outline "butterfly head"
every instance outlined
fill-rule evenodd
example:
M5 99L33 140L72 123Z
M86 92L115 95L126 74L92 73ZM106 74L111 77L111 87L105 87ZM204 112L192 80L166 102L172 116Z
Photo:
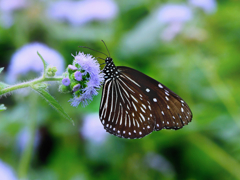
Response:
M105 60L106 65L107 65L113 62L112 58L111 57L107 57Z
M104 75L105 74L104 78L106 79L104 80L111 79L119 78L119 73L117 69L117 68L113 62L113 59L111 57L107 57L105 60L106 65L105 66L103 70Z

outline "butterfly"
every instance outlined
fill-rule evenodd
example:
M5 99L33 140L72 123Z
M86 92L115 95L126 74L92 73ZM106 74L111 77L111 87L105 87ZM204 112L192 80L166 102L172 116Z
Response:
M161 83L137 70L128 67L120 66L116 66L113 61L107 48L106 44L102 40L109 54L105 60L105 66L102 70L104 74L104 80L99 113L100 120L106 131L118 137L131 139L142 138L154 131L158 131L162 129L179 129L191 122L192 118L192 113L189 107L185 101L171 90Z

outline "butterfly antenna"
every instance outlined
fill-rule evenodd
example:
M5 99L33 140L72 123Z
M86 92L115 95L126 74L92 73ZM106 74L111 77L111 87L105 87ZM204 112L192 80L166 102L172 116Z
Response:
M101 40L104 44L108 52L109 56L110 58L111 56L107 47L104 41L102 40Z
M104 60L106 59L99 57L95 57L98 59L100 59Z
M85 48L101 53L102 54L103 54L108 57L109 56L104 53L93 49L85 46L80 46L78 47Z

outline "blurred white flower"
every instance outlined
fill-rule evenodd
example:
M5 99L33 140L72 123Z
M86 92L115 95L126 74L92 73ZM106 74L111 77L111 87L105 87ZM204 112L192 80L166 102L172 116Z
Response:
M145 161L147 166L150 168L154 169L160 172L166 176L174 177L175 173L175 171L171 163L166 159L162 156L158 154L151 152L149 152L145 157Z
M13 169L8 165L0 160L0 179L3 180L17 180L17 177Z
M204 12L210 14L215 12L217 7L217 4L215 0L189 0L189 3L194 6L200 8L204 10Z
M12 11L26 7L27 3L26 0L0 0L0 10L3 11Z
M164 25L165 25L163 28L161 33L160 36L161 39L166 41L170 41L175 38L175 36L181 32L184 27L184 24L189 21L192 20L193 16L192 10L187 6L185 5L171 4L167 4L163 6L158 10L158 21Z
M173 40L176 35L182 30L183 26L183 24L181 23L176 22L174 23L169 24L166 28L165 26L165 28L161 34L160 36L162 40L166 41L170 41Z
M53 3L47 10L50 17L60 20L65 20L69 22L73 25L81 25L88 22L95 20L108 20L112 19L117 15L118 9L118 8L115 2L111 0L84 0L82 1L62 1Z
M49 65L56 66L58 70L56 74L57 75L59 75L63 73L65 64L63 57L56 51L41 43L40 43L34 42L36 43L32 43L25 45L15 52L12 57L10 63L7 73L6 81L9 83L15 83L18 79L19 76L24 75L31 71L35 72L39 74L43 71L43 64L40 58L37 53L37 51L39 52Z
M3 26L7 28L11 26L13 23L13 19L12 15L13 11L24 8L27 6L27 1L25 0L0 0L0 20Z
M103 126L100 121L98 113L93 113L85 116L83 120L83 125L81 129L80 128L80 132L83 136L85 138L93 143L99 144L103 143L106 139L108 135L108 133L104 130Z
M29 129L27 129L26 127L24 128L18 133L17 140L17 146L20 153L24 151L28 144L30 140L31 133L30 133ZM39 131L37 131L35 137L33 147L34 145L34 150L38 147L40 140L41 136L40 138L40 134Z
M190 21L193 17L192 11L191 10L188 6L184 5L172 4L167 4L163 6L158 10L158 19L161 23L165 23L165 24L169 23L178 22L185 22Z

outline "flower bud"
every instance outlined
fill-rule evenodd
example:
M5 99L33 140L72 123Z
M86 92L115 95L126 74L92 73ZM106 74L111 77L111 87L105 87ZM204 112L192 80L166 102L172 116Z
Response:
M71 71L76 71L77 69L78 68L72 65L68 65L68 69L73 70Z
M62 84L65 86L69 86L70 84L70 79L66 77L67 78L63 78L62 80Z
M73 88L73 92L75 92L79 90L80 88L80 84L76 84Z
M59 91L63 93L66 93L71 92L70 87L69 86L61 85L59 87Z
M46 71L47 75L47 76L51 77L55 76L56 72L57 72L57 68L56 67L52 67L50 66L48 67L47 68L47 73Z
M75 80L80 81L82 80L82 73L78 71L77 70L74 74Z

